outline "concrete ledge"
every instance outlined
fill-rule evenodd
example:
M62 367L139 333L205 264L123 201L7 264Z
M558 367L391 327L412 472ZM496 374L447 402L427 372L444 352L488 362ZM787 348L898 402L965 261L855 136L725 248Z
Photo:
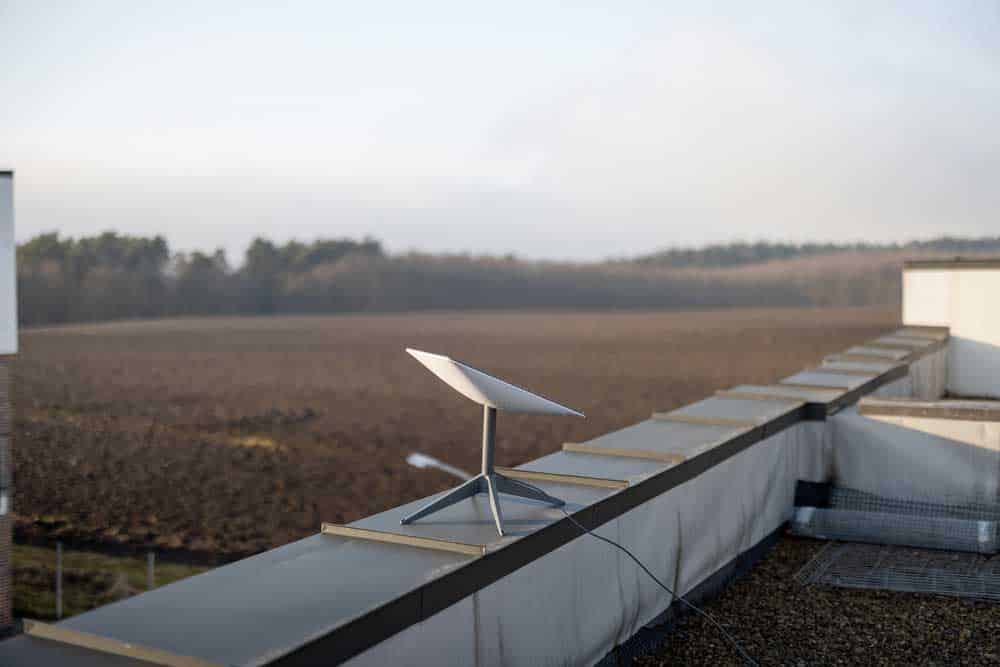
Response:
M903 264L903 270L938 269L996 269L1000 268L1000 258L969 258L956 257L948 259L905 260Z
M937 401L927 401L915 399L891 399L868 397L861 400L858 405L858 414L872 416L903 416L921 418L971 421L1000 422L1000 401L941 400Z

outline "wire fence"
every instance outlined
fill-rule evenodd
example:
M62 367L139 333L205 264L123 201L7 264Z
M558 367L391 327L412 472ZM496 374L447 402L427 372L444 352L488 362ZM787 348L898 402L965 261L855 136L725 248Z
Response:
M802 584L819 584L850 588L884 590L964 597L996 602L1000 602L1000 556L987 557L978 554L859 543L841 543L831 542L797 573L796 578Z
M161 559L155 551L130 555L101 553L93 551L67 549L61 541L44 545L14 544L12 552L13 605L16 616L40 619L60 619L147 591L209 569L209 567Z
M911 497L888 498L852 489L835 487L830 492L827 507L797 507L791 526L793 534L815 538L854 542L863 542L991 554L1000 550L998 531L1000 524L1000 505L993 500L981 498L956 498L930 499Z

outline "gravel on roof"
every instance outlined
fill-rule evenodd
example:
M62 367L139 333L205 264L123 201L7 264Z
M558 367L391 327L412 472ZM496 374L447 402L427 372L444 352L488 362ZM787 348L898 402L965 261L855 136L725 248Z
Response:
M772 551L744 577L737 580L703 607L743 643L745 649L762 665L909 665L1000 664L1000 604L943 596L837 588L797 583L794 575L827 543L784 535ZM659 653L637 659L635 664L647 667L662 665L743 665L738 655L714 627L700 617L690 615L680 621Z

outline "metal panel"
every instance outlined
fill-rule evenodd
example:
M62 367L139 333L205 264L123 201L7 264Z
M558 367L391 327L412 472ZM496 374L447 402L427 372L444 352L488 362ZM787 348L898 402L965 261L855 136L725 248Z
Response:
M440 539L423 538L411 535L404 535L335 524L325 523L321 527L321 533L349 539L360 539L404 546L450 552L471 556L478 556L485 555L485 545L475 545Z
M672 464L643 459L627 458L612 459L604 456L560 450L554 453L519 466L518 469L525 470L587 476L600 476L627 480L632 484L667 469Z
M922 348L935 343L940 339L900 334L895 333L877 338L875 342L881 343L898 344L902 346L907 346L917 348Z
M889 399L869 397L861 400L858 405L858 413L862 415L875 416L900 416L933 419L943 419L969 421L1000 422L1000 401L943 400L937 401L929 401L909 399Z
M755 426L759 424L761 420L751 419L743 419L702 415L687 414L679 412L656 412L651 415L651 419L655 421L673 422L737 428L747 428Z
M843 353L846 355L863 355L871 357L876 357L894 360L901 360L909 355L908 350L891 349L868 346L869 345L862 345L849 348Z
M893 332L893 335L915 338L926 338L934 340L943 340L948 338L950 330L948 326L914 326L904 327Z
M848 355L831 355L823 359L823 368L827 368L831 370L856 370L881 374L895 368L899 363L892 360L880 360L869 358L859 358Z
M497 466L496 471L509 478L533 481L549 482L563 484L572 484L611 489L620 489L628 487L630 483L626 480L614 479L602 477L584 476L561 473L543 472Z
M660 421L650 419L588 441L584 444L591 447L620 450L625 449L646 450L656 453L694 455L740 433L746 427L723 426Z
M887 341L880 339L868 342L864 345L871 348L891 350L901 350L907 352L908 354L919 350L922 346L895 341Z
M590 454L600 456L643 459L675 464L683 462L687 457L683 453L658 451L638 448L617 448L578 443L563 443L564 451Z
M893 366L890 364L878 369L866 368L858 368L849 366L836 365L832 365L825 362L822 366L805 369L803 372L813 374L821 374L827 376L833 375L852 376L863 378L872 378L880 375Z
M137 659L149 664L161 665L167 667L222 667L215 664L195 658L170 653L131 643L123 642L98 635L72 630L61 625L52 625L24 619L24 632L31 636L89 649L100 653Z
M22 634L0 642L0 663L5 667L43 667L47 666L70 667L149 667L150 663L138 659L105 653L77 646Z
M456 554L320 535L316 535L264 553L68 619L61 626L224 664L252 664L275 658L368 612L386 626L405 627L422 619L421 597L410 593L475 558ZM391 601L391 608L376 611Z
M743 420L752 420L757 422L768 421L796 409L802 401L792 402L781 400L760 400L729 398L718 396L711 396L694 403L675 409L672 414L715 416Z
M889 364L903 363L900 360L880 354L871 354L841 353L843 354L830 355L824 359L825 361L840 362L884 363Z
M861 376L849 373L839 374L831 370L805 370L780 380L779 384L783 386L797 386L808 389L813 388L822 388L834 390L847 390L860 386L884 373L868 374Z
M790 402L813 402L826 403L831 401L845 391L841 389L806 388L787 385L776 384L774 385L738 385L729 389L716 392L716 396L739 398L749 400L759 399L764 400L786 400Z
M546 525L562 518L561 512L547 504L502 494L500 498L506 535L501 538L497 534L488 496L479 494L442 509L433 515L410 524L400 526L400 519L427 504L423 499L354 522L350 526L415 537L446 540L468 544L495 547L526 536ZM612 493L611 489L538 481L534 485L566 502L569 509L574 509L594 503Z
M945 269L968 269L972 270L981 269L1000 269L1000 258L993 257L975 258L967 258L957 257L950 259L942 259L908 260L904 261L904 272L915 271Z

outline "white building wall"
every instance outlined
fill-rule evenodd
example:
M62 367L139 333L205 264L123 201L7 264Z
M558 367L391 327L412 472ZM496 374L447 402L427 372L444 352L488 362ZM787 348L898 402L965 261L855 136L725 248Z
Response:
M16 353L18 345L17 336L17 313L15 256L16 250L14 235L13 180L13 172L0 172L0 355Z
M903 290L902 317L904 325L923 326L951 326L952 319L953 287L954 271L949 269L906 269L902 274Z
M1000 398L1000 268L996 269L956 270L954 279L957 284L953 298L953 320L951 325L949 389L952 393L965 396L980 396Z
M948 326L950 330L947 391L958 396L1000 398L1000 268L985 268L980 266L952 267L945 268L911 268L903 272L903 325L925 325Z
M833 458L832 483L886 497L923 498L939 502L975 499L993 502L1000 497L1000 422L977 421L948 418L920 418L907 416L861 415L852 407L833 416L827 422L831 430Z

